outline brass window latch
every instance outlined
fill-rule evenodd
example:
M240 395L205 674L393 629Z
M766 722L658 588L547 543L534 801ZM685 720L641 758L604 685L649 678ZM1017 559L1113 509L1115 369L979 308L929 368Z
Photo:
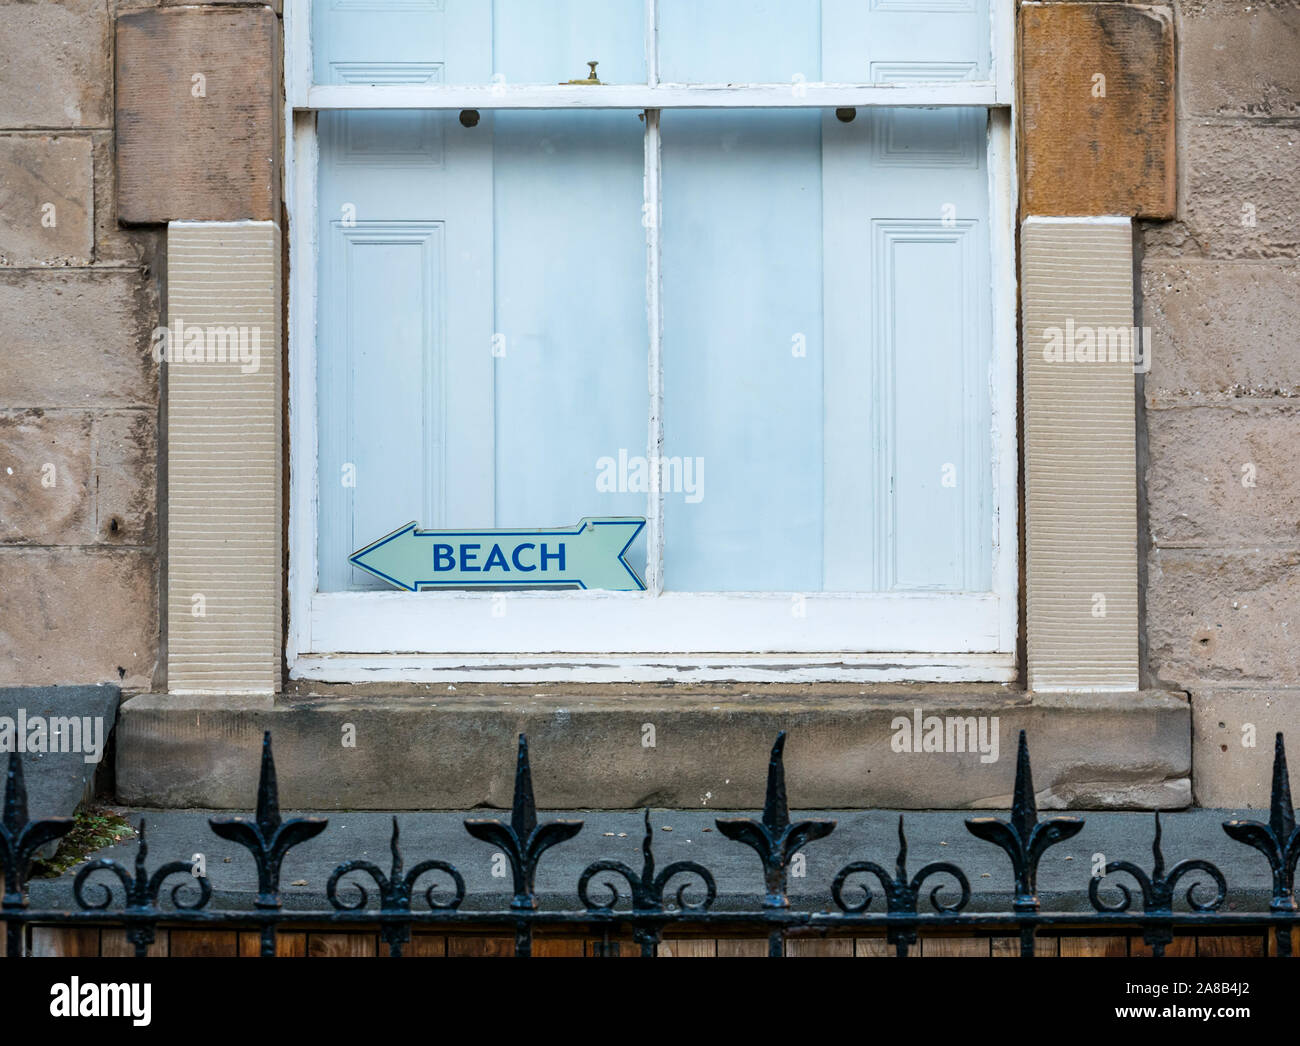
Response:
M589 70L589 74L588 78L582 79L576 79L565 82L565 85L602 85L602 81L598 79L596 72L598 61L588 61Z

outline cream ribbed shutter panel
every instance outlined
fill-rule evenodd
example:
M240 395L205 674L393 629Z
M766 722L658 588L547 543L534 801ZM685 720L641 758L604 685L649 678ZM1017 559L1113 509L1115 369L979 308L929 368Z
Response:
M273 693L279 689L282 658L282 465L280 233L271 222L203 223L173 222L168 233L166 406L167 410L167 685L170 692Z

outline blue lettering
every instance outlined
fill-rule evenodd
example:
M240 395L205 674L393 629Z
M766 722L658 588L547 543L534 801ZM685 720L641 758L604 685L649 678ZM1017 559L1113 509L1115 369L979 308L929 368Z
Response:
M512 561L516 570L523 572L531 572L537 569L536 565L526 566L520 562L520 553L525 549L535 549L536 545L532 543L523 543L516 546L512 554Z
M505 557L499 544L494 544L483 568L485 572L497 567L504 571L509 572L509 567Z
M454 549L450 544L434 544L434 568L435 572L449 571L455 569Z
M541 569L545 572L547 569L547 564L548 560L558 560L559 564L558 568L560 572L565 572L565 547L564 543L559 544L559 553L548 553L547 546L544 542L541 547Z
M460 547L460 568L462 572L477 572L481 570L480 567L470 565L477 560L477 552L481 549L481 545L477 544L462 544Z

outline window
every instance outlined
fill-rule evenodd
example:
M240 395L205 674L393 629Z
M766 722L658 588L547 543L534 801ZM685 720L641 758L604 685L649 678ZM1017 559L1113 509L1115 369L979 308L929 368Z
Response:
M1008 679L1014 677L1016 515L1009 2L974 0L321 0L287 4L289 123L291 454L290 665L293 675L324 679ZM419 553L429 571L494 565L481 582L436 588L389 572L391 543L370 547L411 524L468 539L428 537ZM586 587L534 587L539 555L558 556L582 519L603 521ZM514 545L494 545L491 529L517 536Z

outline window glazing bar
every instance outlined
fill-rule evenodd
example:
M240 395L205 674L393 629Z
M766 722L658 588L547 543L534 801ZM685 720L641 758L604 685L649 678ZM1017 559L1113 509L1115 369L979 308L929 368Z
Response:
M474 109L485 110L607 109L822 108L874 107L1004 107L993 81L951 81L934 83L878 84L831 84L809 83L736 85L654 84L583 86L557 85L315 85L308 88L305 109L320 110Z
M663 450L663 400L662 341L663 327L660 229L662 213L660 109L648 108L644 111L645 125L643 224L646 235L646 303L648 330L648 388L649 392L648 457L655 479L647 494L647 590L657 596L663 589L664 508L660 466ZM658 0L646 0L646 70L650 87L656 87L658 79Z

